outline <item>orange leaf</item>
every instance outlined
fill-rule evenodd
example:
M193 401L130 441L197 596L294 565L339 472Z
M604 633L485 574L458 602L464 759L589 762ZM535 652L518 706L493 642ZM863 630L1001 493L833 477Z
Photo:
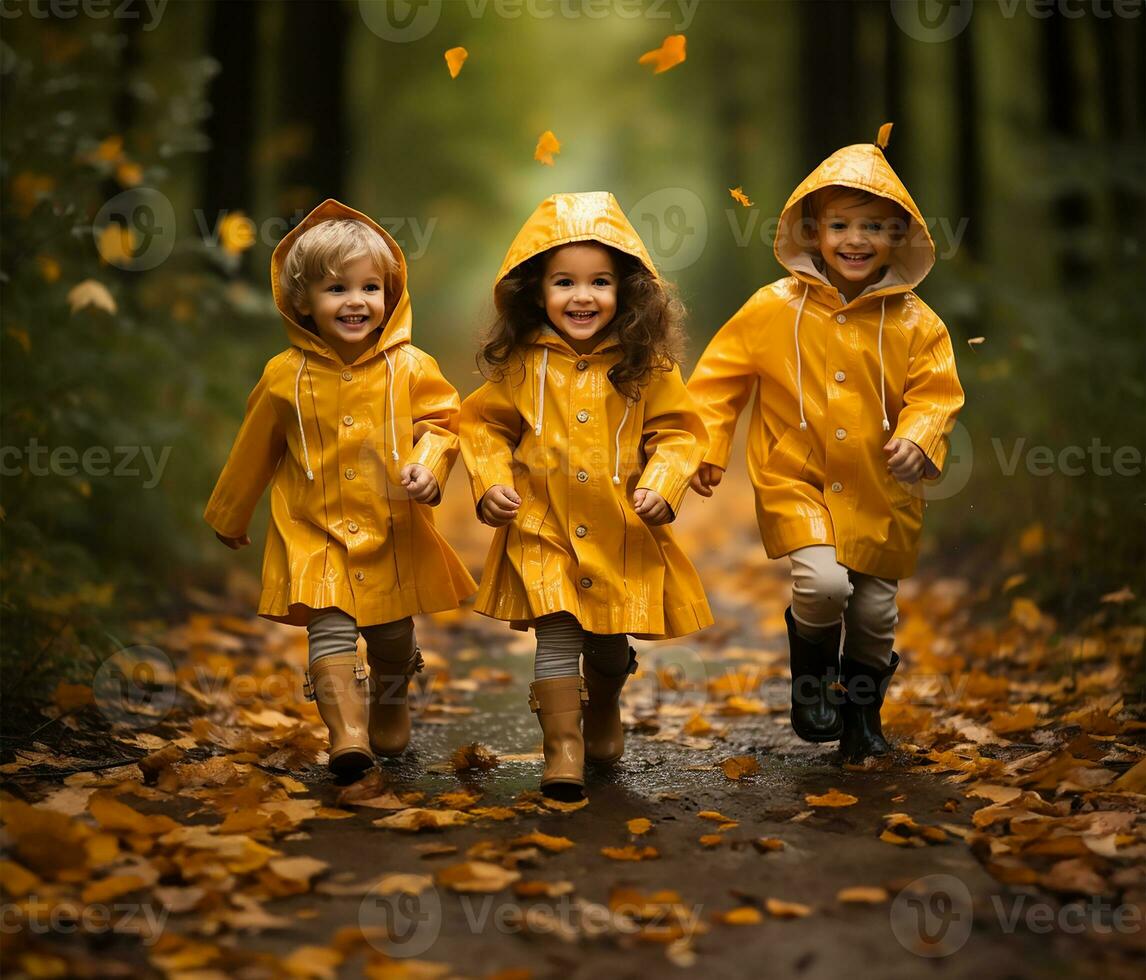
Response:
M747 775L752 775L760 771L759 763L753 756L746 755L732 757L721 762L720 767L728 779L736 781Z
M765 901L765 908L770 915L781 918L795 918L808 916L812 911L811 907L799 903L788 902L768 897Z
M533 159L549 167L554 165L554 155L560 153L561 145L552 131L546 130L539 136Z
M644 65L652 65L656 74L664 72L686 61L686 39L684 34L668 35L664 40L660 48L648 51L638 59L638 63Z
M889 896L887 890L881 887L865 886L854 886L839 890L836 897L839 902L854 903L878 904L887 900Z
M858 802L858 798L847 793L843 793L833 787L828 793L819 796L811 794L805 796L806 803L811 806L834 807L844 807L853 805Z
M456 78L460 72L464 64L468 57L468 50L464 47L459 46L447 50L444 55L451 78Z
M745 207L753 207L753 203L743 191L740 185L735 188L730 188L729 193L733 200Z
M601 855L619 861L640 861L659 857L659 852L653 846L646 846L641 849L631 845L623 847L601 847Z
M635 835L642 835L650 831L653 825L650 820L646 818L634 818L627 821L627 825L629 832Z

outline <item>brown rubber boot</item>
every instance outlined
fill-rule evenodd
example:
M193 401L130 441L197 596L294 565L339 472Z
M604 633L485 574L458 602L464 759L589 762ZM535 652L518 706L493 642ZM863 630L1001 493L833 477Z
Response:
M407 747L411 733L411 721L408 703L409 682L412 676L423 669L424 663L420 648L415 647L413 655L404 664L380 658L367 650L367 657L370 668L369 723L368 721L369 742L374 754L391 757L400 755Z
M582 709L587 699L584 683L579 675L534 681L530 687L530 709L537 714L543 732L544 770L540 784L543 794L563 801L575 801L583 798L584 776L584 742L581 729Z
M367 700L366 674L355 652L320 657L305 674L304 693L307 700L316 702L319 713L330 733L329 769L337 775L357 774L374 764L367 733Z
M613 764L622 757L624 749L624 731L621 723L619 701L622 688L629 678L637 669L636 651L629 647L629 662L625 670L619 675L603 675L596 670L587 656L584 660L584 677L588 694L588 701L583 714L583 730L586 756L589 761L600 764Z

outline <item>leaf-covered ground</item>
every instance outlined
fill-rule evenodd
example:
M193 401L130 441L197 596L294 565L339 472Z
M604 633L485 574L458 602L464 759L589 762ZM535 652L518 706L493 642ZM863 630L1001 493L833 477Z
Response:
M588 803L557 805L538 796L540 732L525 703L532 664L530 638L467 612L423 619L418 634L428 665L415 690L417 721L411 750L350 784L333 781L325 767L325 730L301 691L305 632L252 617L252 582L237 575L228 596L192 594L182 622L139 624L134 646L107 663L88 685L60 685L35 730L4 742L1 873L4 968L10 976L329 977L499 977L677 974L915 977L934 959L949 976L1129 976L1142 962L1146 921L1146 773L1142 684L1143 631L1130 589L1111 595L1070 633L1024 595L1024 568L1038 561L1039 528L984 578L941 577L943 556L925 558L923 575L903 585L898 649L904 659L883 714L896 754L863 767L842 766L834 747L802 744L788 727L784 562L767 562L757 541L747 489L735 481L712 501L691 500L678 531L703 574L719 625L681 644L638 644L642 668L626 690L627 756L613 772L590 771ZM441 522L476 571L487 543L455 479Z

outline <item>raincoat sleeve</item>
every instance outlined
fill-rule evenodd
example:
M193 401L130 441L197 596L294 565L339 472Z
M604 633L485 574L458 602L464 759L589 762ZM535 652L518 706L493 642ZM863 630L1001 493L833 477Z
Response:
M446 380L433 357L420 351L415 354L410 393L413 430L413 446L402 465L419 464L431 469L439 489L438 502L459 450L458 432L460 409L460 399L454 387Z
M752 331L759 328L760 306L758 297L752 297L714 336L701 358L688 383L688 390L694 398L708 431L710 443L703 461L727 470L732 441L739 416L751 396L758 377L758 370L746 339Z
M488 381L463 401L461 412L460 436L463 458L470 477L475 503L479 504L484 495L495 485L514 486L512 463L514 451L520 440L522 431L522 419L512 399L508 385L503 381L498 383Z
M959 380L951 342L944 324L936 319L930 331L910 357L904 391L904 405L898 416L894 437L910 440L922 450L927 459L925 478L936 479L942 470L948 451L948 437L953 427L955 418L964 401L964 393Z
M679 367L674 366L670 372L656 372L644 392L645 414L643 429L643 444L648 460L637 486L658 493L677 515L689 484L703 459L709 443L704 421L691 394L685 386Z
M269 364L248 399L244 418L225 465L215 486L204 513L205 519L216 532L225 537L239 537L245 533L255 508L286 450L286 438L271 400L270 389L271 364Z

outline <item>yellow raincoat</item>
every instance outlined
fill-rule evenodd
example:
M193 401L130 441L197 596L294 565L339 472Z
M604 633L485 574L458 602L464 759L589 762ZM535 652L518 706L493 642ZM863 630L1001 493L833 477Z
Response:
M910 576L915 566L924 505L921 495L888 474L883 446L894 436L915 442L928 458L927 477L937 478L946 458L949 434L963 398L950 339L940 318L912 291L935 263L935 249L922 216L877 144L859 144L836 151L796 188L782 212L774 248L777 259L792 275L760 289L714 336L688 383L705 417L711 442L704 461L726 469L737 419L759 381L748 437L748 468L756 492L757 518L767 554L774 559L808 545L834 545L839 563L857 572L894 579ZM794 233L802 215L802 200L810 193L829 184L866 190L898 203L911 215L905 242L897 247L882 279L848 304L819 270L811 255L796 244Z
M272 290L292 347L270 360L249 399L240 431L206 508L205 520L222 536L241 537L268 482L271 488L271 516L265 549L259 614L273 620L304 626L315 608L336 607L353 617L359 627L395 621L408 615L452 609L477 585L435 527L429 505L414 502L400 483L399 470L412 462L427 466L442 489L457 454L458 394L440 372L434 359L410 344L412 319L404 255L390 235L370 218L332 199L316 207L274 250L271 266ZM347 218L363 221L384 237L400 267L386 298L387 317L376 345L348 366L317 334L300 325L280 288L279 273L291 245L307 228L322 221Z
M513 521L495 532L475 604L476 611L523 629L542 615L570 611L586 631L604 634L627 633L646 638L678 636L704 628L713 622L700 580L667 525L649 527L637 515L631 498L639 487L657 492L677 514L707 444L704 426L678 369L654 371L638 402L630 406L608 381L607 371L622 358L619 345L609 332L591 353L579 356L544 319L511 358L503 379L487 382L463 402L460 436L476 502L494 485L514 486L523 503ZM513 242L495 283L524 260L554 247L578 241L601 242L634 256L656 275L645 248L611 193L555 194L540 205Z

